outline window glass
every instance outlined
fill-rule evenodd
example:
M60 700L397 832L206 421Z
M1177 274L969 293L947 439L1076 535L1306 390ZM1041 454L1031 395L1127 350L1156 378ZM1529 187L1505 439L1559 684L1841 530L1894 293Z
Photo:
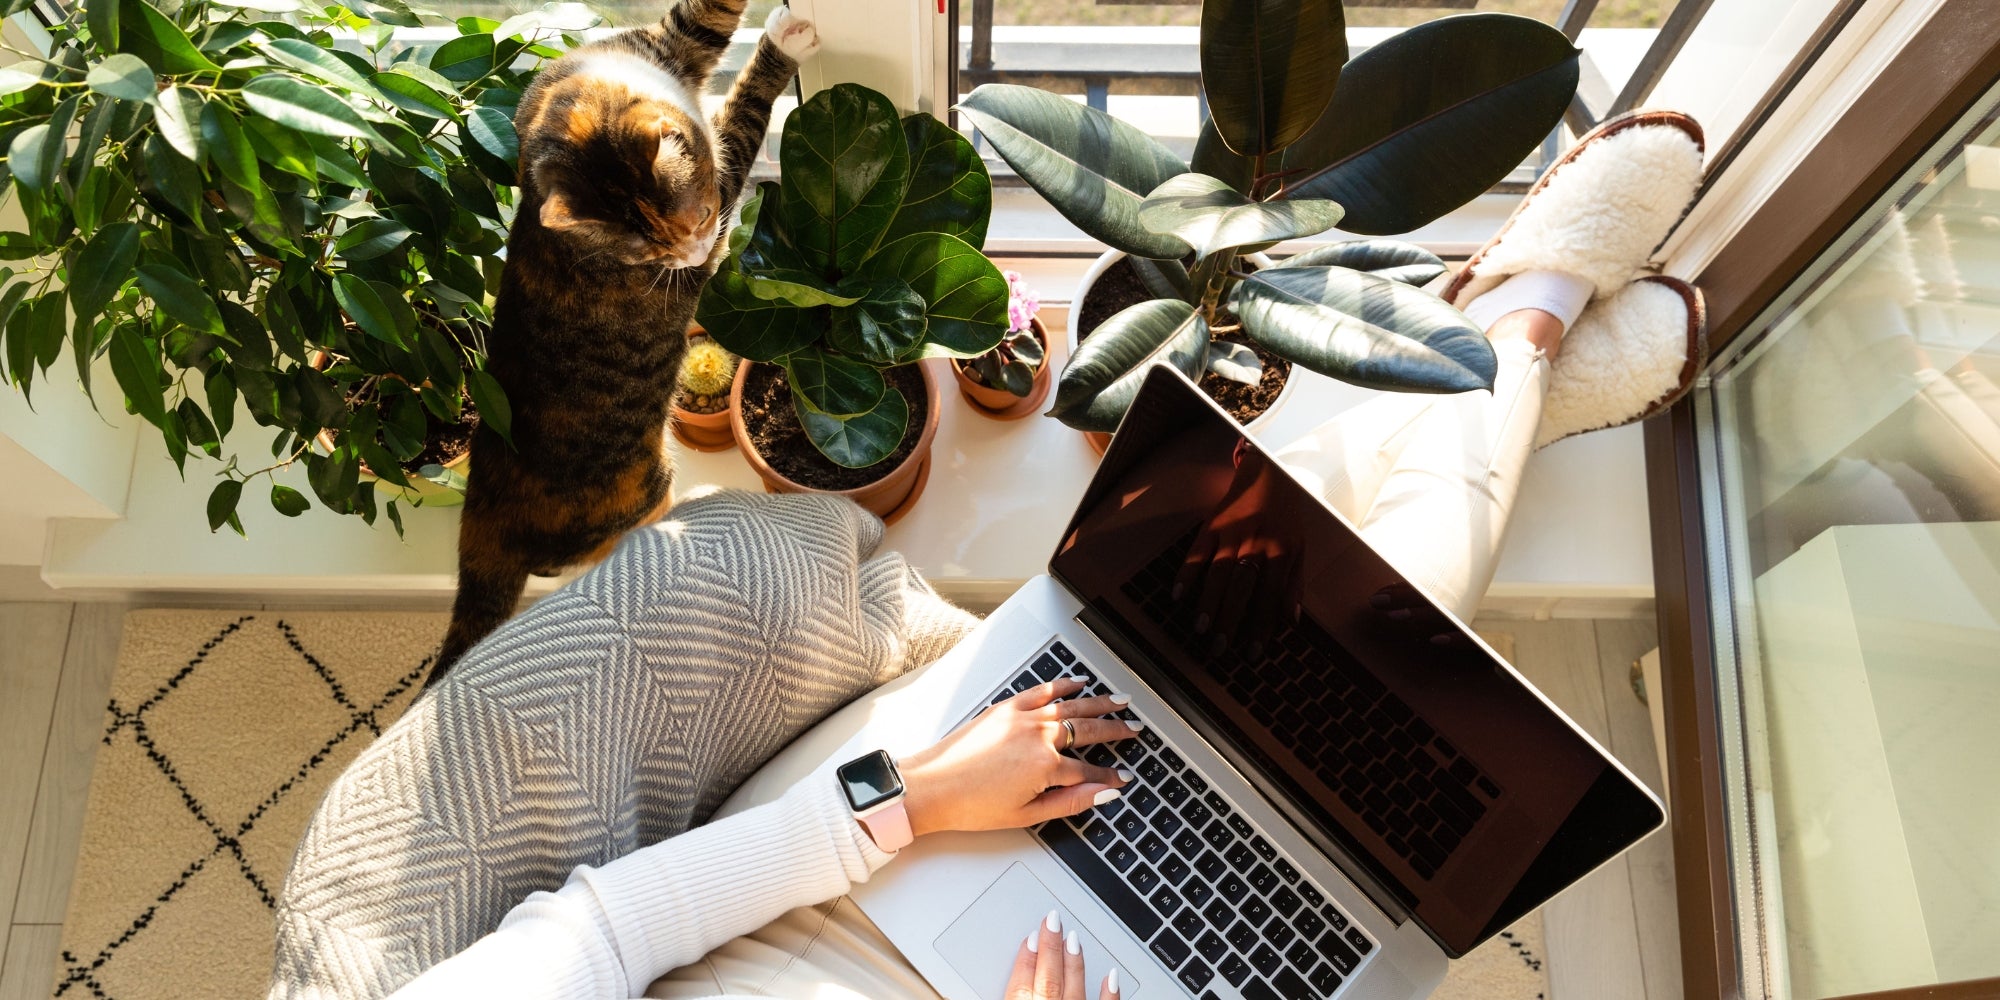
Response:
M1846 235L1712 369L1712 381L1695 399L1706 443L1703 467L1718 667L1740 728L1724 734L1735 879L1751 982L1763 981L1763 995L1821 998L2000 975L2000 725L2000 464L2000 127L1993 116L1998 90L1960 126L1959 139L1925 160L1905 184Z

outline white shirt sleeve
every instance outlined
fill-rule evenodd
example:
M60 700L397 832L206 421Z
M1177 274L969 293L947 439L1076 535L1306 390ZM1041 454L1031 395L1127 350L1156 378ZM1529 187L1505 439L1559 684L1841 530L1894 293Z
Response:
M789 910L839 897L894 857L880 850L856 821L830 770L808 776L772 803L722 819L637 851L597 868L578 866L558 891L532 893L503 919L497 929L451 959L436 965L395 993L395 1000L446 1000L472 996L618 1000L640 996L655 978L700 958L721 944L762 927Z

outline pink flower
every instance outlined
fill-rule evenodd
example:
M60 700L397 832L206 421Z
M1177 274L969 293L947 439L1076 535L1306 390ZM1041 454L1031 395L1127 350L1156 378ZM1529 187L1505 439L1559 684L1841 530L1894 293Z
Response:
M1027 331L1039 308L1038 295L1026 286L1024 277L1016 271L1007 271L1003 273L1009 288L1009 332Z

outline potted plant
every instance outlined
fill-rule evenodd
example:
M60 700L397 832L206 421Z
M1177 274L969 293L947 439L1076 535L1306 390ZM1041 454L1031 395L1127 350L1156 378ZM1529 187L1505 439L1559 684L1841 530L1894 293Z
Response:
M1338 224L1364 236L1407 232L1455 209L1506 176L1556 127L1576 87L1578 52L1559 31L1528 18L1498 14L1457 15L1414 27L1348 61L1340 0L1204 0L1200 44L1203 92L1211 109L1189 165L1145 133L1094 109L1028 87L988 84L969 94L960 109L1018 174L1078 227L1124 257L1103 261L1092 281L1119 271L1131 289L1116 303L1097 304L1089 286L1079 292L1072 326L1084 331L1057 383L1053 414L1078 429L1109 432L1123 415L1149 363L1163 359L1212 388L1276 360L1371 388L1449 393L1490 387L1496 362L1482 334L1453 309L1416 287L1442 271L1437 258L1411 245L1384 240L1339 244L1250 271L1244 259L1279 242L1318 235Z
M689 346L680 370L671 426L677 439L698 451L713 452L726 450L736 444L729 413L731 389L734 383L740 359L717 343L698 327L688 330Z
M935 117L920 113L901 118L886 97L864 87L843 83L810 98L788 117L780 141L780 181L762 183L729 240L729 255L703 291L695 317L717 343L752 363L740 365L731 400L732 423L746 456L771 490L842 492L885 519L901 514L921 492L940 409L937 381L920 361L976 357L998 345L1007 327L1008 284L981 250L991 207L991 183L970 143Z
M500 22L461 17L457 36L428 52L389 43L393 27L420 24L399 0L325 9L281 0L227 6L91 0L53 28L50 58L0 69L0 145L8 150L6 186L25 217L24 231L0 235L0 258L33 262L0 278L0 324L6 329L5 376L25 394L67 349L88 392L93 363L106 356L124 406L157 428L177 465L196 453L221 462L206 510L211 529L242 527L236 508L247 486L269 477L271 505L291 517L312 507L304 492L276 481L276 472L303 463L310 491L328 511L376 519L376 490L363 488L363 466L394 488L385 510L400 533L404 488L424 489L411 464L445 484L463 483L434 434L463 434L470 404L504 436L510 423L505 396L483 369L482 347L514 194L516 143L510 114L535 70L514 67L560 54L538 37L576 32L597 22L568 3ZM241 446L238 406L271 432L268 461ZM358 52L335 47L336 35L358 39Z
M1048 348L1048 332L1038 317L1039 299L1018 272L1003 272L1009 288L1008 328L1000 343L989 351L971 359L954 359L954 373L961 392L976 410L995 419L1016 420L1034 412L1046 396L1052 379L1045 364Z

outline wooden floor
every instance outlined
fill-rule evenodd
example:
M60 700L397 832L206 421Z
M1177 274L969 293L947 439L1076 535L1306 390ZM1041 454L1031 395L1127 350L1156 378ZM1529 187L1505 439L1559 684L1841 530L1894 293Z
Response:
M125 605L0 602L0 1000L44 1000L49 993L102 714L112 675ZM1660 832L1547 905L1544 912L1552 1000L1676 1000L1682 995L1669 840ZM1512 636L1512 657L1522 672L1651 787L1662 787L1646 709L1627 680L1633 661L1656 644L1651 621L1543 621L1481 620L1479 630Z

